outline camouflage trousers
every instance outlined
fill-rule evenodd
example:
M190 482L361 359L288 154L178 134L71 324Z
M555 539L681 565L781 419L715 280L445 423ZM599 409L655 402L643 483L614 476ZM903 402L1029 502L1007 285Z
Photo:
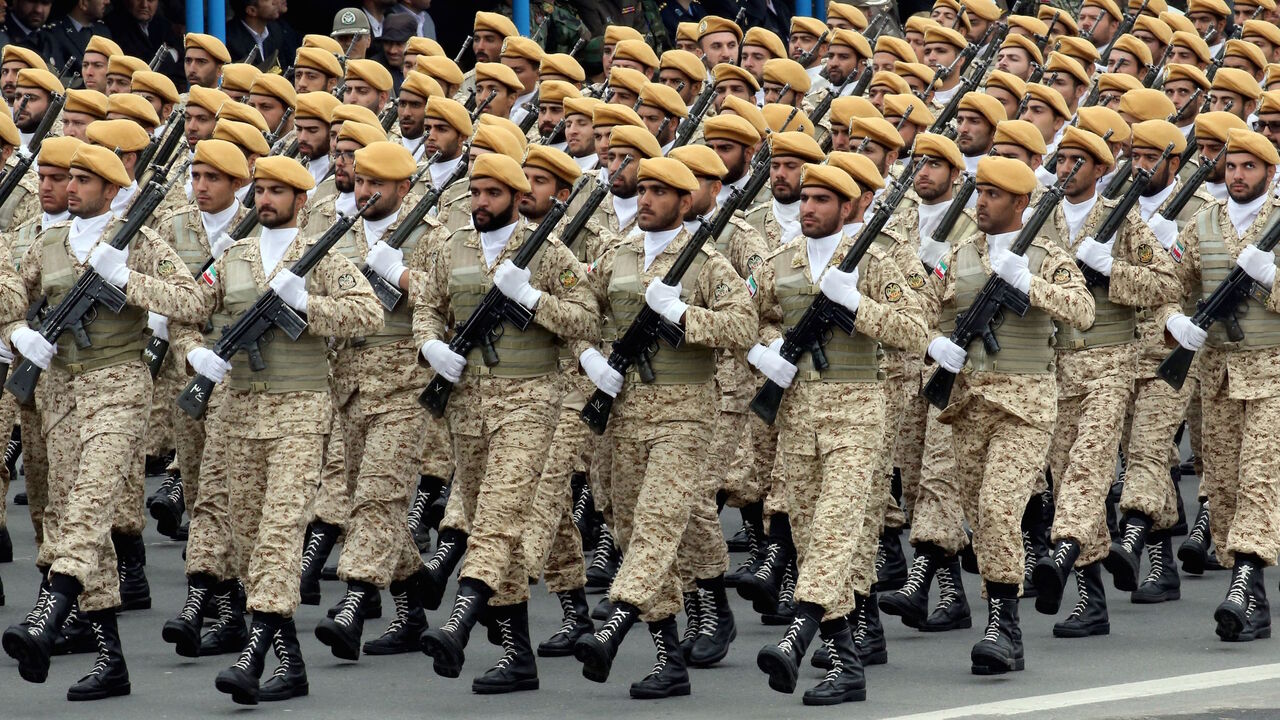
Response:
M443 419L439 419L427 414L424 421L420 457L419 473L446 480L453 475L453 453L447 424Z
M156 383L155 398L163 400L168 413L168 423L172 431L172 445L175 450L175 463L181 477L186 511L189 517L193 513L199 485L201 460L205 442L204 421L192 418L177 406L174 400L182 391L188 380L178 364L179 360L169 353ZM151 419L156 420L160 413L152 412Z
M1052 542L1070 539L1081 545L1076 567L1084 567L1103 559L1109 553L1110 538L1106 522L1106 496L1115 477L1114 470L1120 436L1123 431L1124 415L1131 393L1131 386L1098 388L1084 395L1067 396L1059 395L1057 419L1049 450L1049 462L1054 481L1055 514L1051 535Z
M50 562L50 572L76 578L84 587L79 599L80 609L86 612L118 607L120 600L115 551L111 540L112 516L128 474L132 471L145 428L152 387L149 372L140 360L72 376L56 366L46 373L36 398L42 407L46 445L49 451L48 499L44 519L46 546L42 553Z
M1021 520L1031 493L1032 484L1037 475L1043 476L1043 462L1050 444L1050 433L1031 425L997 405L977 395L971 395L966 405L952 416L952 436L962 507L973 528L972 542L983 581L1021 585L1024 573L1024 550L1021 534Z
M313 514L316 519L345 529L351 507L352 495L355 491L356 477L355 469L347 460L347 440L341 430L342 420L340 409L335 406L333 411L332 432L327 441L323 465L313 507Z
M25 491L28 497L28 511L34 530L35 541L37 546L37 566L47 567L53 560L44 556L44 519L45 509L48 502L48 458L45 437L42 431L41 414L36 404L19 406L18 412L23 433L22 459Z
M129 469L119 495L115 498L112 530L129 535L140 535L146 526L145 487L146 474L145 469L145 456L142 445L150 430L149 424L145 428L137 446L129 457ZM152 414L149 411L143 421L149 423Z
M162 368L161 375L154 380L155 388L149 409L146 438L143 447L146 455L157 456L162 455L175 448L174 428L173 421L174 399L183 387L174 387L173 379L176 375L170 375L166 384L160 380L167 375ZM167 355L164 366L172 366L175 361L172 355Z
M522 540L528 574L532 578L544 576L549 592L563 592L584 587L586 567L582 550L582 538L573 519L572 477L576 473L587 473L595 437L579 416L584 398L581 393L573 390L572 379L562 374L561 379L565 393L547 457L530 510Z
M798 564L795 599L822 605L829 620L850 613L855 605L848 578L856 572L855 563L869 555L874 566L875 545L883 504L874 478L884 476L880 462L886 454L882 441L885 422L886 394L879 383L830 383L802 382L792 387L780 418L779 447L783 480ZM867 521L871 514L877 515L873 528Z
M215 391L203 422L198 424L201 453L197 459L199 469L197 475L199 479L186 499L190 506L190 516L185 568L187 575L206 573L221 581L236 577L235 564L232 560L232 528L227 459L227 419L221 412L221 395ZM177 452L182 463L183 452L181 444ZM185 493L187 476L184 470L183 479ZM188 439L194 438L195 434L187 434ZM177 438L183 437L180 429Z
M18 421L18 406L12 395L0 396L0 433L6 429L11 432L13 427ZM13 479L5 465L0 462L0 528L7 528L7 498L11 483Z
M939 410L925 401L928 408L924 448L915 508L912 517L910 544L931 543L948 555L957 554L968 542L968 537L964 530L965 515L957 472L951 426L938 421Z
M588 473L593 495L596 510L602 515L606 523L612 525L614 521L612 503L612 462L614 443L612 430L608 428L602 436L595 438L594 445L594 452L590 458Z
M1205 471L1201 489L1212 509L1210 516L1211 531L1219 559L1224 566L1232 567L1237 553L1254 553L1267 565L1275 565L1280 546L1280 439L1275 432L1280 413L1280 397L1239 400L1226 396L1225 387L1220 393L1210 394L1202 385L1203 437L1204 447L1212 450L1205 457Z
M875 561L879 545L879 537L889 524L890 516L889 505L898 508L892 499L890 477L877 472L872 479L870 502L866 504L861 527L867 535L867 541L856 544L852 567L851 581L853 589L859 594L867 595L877 576Z
M705 473L695 479L689 522L680 543L677 556L677 567L680 574L683 590L688 591L695 589L695 581L719 577L727 571L729 562L728 550L720 521L716 495L723 486L729 465L713 459L732 457L740 445L748 420L745 403L740 412L720 410L716 416L709 456L713 461L705 464Z
M777 427L760 422L752 417L747 417L747 423L724 480L724 486L727 496L726 504L732 507L740 507L764 500L772 484L771 478L777 443Z
M1189 381L1178 391L1160 378L1138 378L1133 396L1132 422L1127 435L1125 480L1119 507L1121 513L1139 512L1151 519L1153 530L1165 530L1177 523L1177 500L1169 472L1170 465L1179 462L1171 441L1185 415L1194 382Z

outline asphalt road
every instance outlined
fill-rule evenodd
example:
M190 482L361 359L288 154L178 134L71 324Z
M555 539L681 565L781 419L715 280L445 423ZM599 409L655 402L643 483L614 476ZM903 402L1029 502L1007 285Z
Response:
M325 583L322 607L303 607L297 618L311 684L311 696L252 709L257 716L292 714L309 718L379 717L520 718L608 717L614 720L663 717L749 718L826 717L885 718L918 715L927 718L1033 715L1037 718L1247 718L1251 720L1280 717L1280 648L1275 640L1226 645L1214 636L1212 612L1226 590L1227 573L1183 578L1182 601L1156 606L1137 606L1110 588L1112 634L1106 637L1062 641L1051 636L1052 618L1036 614L1029 600L1021 606L1028 669L1008 676L981 678L969 674L969 648L979 638L985 616L974 575L964 577L974 615L974 629L936 635L919 634L886 617L890 664L868 669L868 701L833 709L802 707L799 692L789 697L771 691L753 661L759 647L780 637L781 628L761 626L746 602L734 597L740 632L728 658L718 668L692 671L693 696L665 701L629 700L628 684L646 675L653 661L652 644L641 626L626 640L609 683L601 685L584 680L574 659L539 659L542 690L506 696L475 696L469 683L501 654L485 642L483 630L473 635L462 677L453 681L435 676L425 655L365 658L354 664L334 659L312 634L315 624L342 593L339 583ZM147 538L153 609L124 615L120 623L133 686L132 696L93 703L66 703L64 690L92 666L91 656L56 657L47 683L33 686L19 679L14 662L0 654L0 718L200 718L233 716L245 711L213 688L214 675L235 658L228 656L190 660L176 656L160 636L160 625L180 608L185 589L180 546L148 529ZM17 622L33 602L37 580L32 564L32 533L24 508L10 506L9 522L15 545L15 562L0 567L9 604L0 609L0 627ZM537 643L558 627L559 608L543 586L532 587L532 636ZM820 681L820 671L805 667L800 691ZM1188 508L1195 511L1195 481L1186 481L1182 489ZM367 623L365 638L380 634L386 618ZM726 529L737 529L737 513L725 512ZM432 623L443 621L444 609L429 616ZM1266 579L1273 593L1279 572ZM1075 602L1069 588L1064 614Z

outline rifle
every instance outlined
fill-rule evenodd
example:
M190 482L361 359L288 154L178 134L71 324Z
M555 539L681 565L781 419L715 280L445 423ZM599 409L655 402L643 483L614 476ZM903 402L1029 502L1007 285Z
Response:
M1033 61L1032 63L1032 71L1027 81L1027 84L1032 84L1039 83L1043 77L1045 70L1044 66Z
M678 348L684 341L684 330L661 317L646 304L620 339L615 341L608 362L609 366L624 376L634 365L643 382L652 382L655 378L648 359L659 350L659 339L673 348ZM673 286L679 283L707 241L720 236L739 206L751 201L767 183L770 154L768 143L764 143L753 159L750 178L742 188L733 190L722 208L709 220L699 217L699 228L684 246L674 263L660 281ZM579 415L596 434L604 434L615 398L597 388Z
M1212 159L1204 158L1204 161L1179 189L1160 212L1161 216L1169 220L1175 220L1206 180L1217 164L1227 154L1225 145Z
M49 135L54 123L60 115L67 98L67 93L52 95L48 109L42 117L26 147L26 153L18 153L14 165L0 179L0 207L5 203L19 186L22 179L36 161L44 139Z
M55 345L65 332L71 332L78 347L87 348L93 345L85 327L96 317L99 306L112 313L120 313L126 305L126 296L123 290L108 282L90 266L83 273L59 303L42 319L39 331L48 342ZM146 223L190 162L186 161L172 177L167 177L165 169L158 169L153 178L132 204L123 222L117 229L109 242L110 246L118 250L125 249ZM42 370L25 358L13 371L4 385L21 404L30 405Z
M569 53L568 53L570 57L576 57L576 55L580 50L586 42L585 38L580 36L571 49Z
M497 366L500 361L493 344L500 335L503 323L509 323L520 331L525 331L533 320L534 312L506 297L496 286L491 286L481 302L464 322L457 326L455 334L448 344L450 350L464 357L478 346L486 367ZM545 244L586 182L585 176L578 180L568 201L564 202L554 198L551 209L520 247L512 260L516 267L525 269ZM434 417L442 417L455 384L437 373L417 399Z
M1050 21L1047 25L1048 30L1044 36L1033 35L1032 39L1036 42L1037 47L1043 57L1046 53L1047 48L1050 41L1050 36L1053 27L1057 22L1061 14L1061 10L1055 9L1054 13Z
M286 106L278 125L266 137L269 146L274 146L282 137L284 133L284 129L295 112L293 107Z
M471 110L470 120L474 123L484 112L495 97L496 97L497 91L491 91L489 95L481 102Z
M164 129L158 136L152 137L147 146L142 150L136 167L148 168L154 159L164 162L166 158L157 158L156 154L162 141L174 130L183 114L176 106L165 121Z
M968 7L962 2L961 2L954 21L951 27L952 30L956 30L962 23L964 19L964 14Z
M1197 327L1207 330L1216 322L1222 322L1227 336L1231 342L1239 342L1245 338L1236 316L1237 310L1251 297L1259 298L1269 294L1269 288L1259 288L1254 280L1241 267L1233 265L1229 274L1208 297L1198 301L1196 313L1189 320ZM1157 375L1163 379L1173 388L1181 389L1196 351L1178 345L1157 368ZM1255 246L1260 250L1270 253L1280 240L1280 216L1269 218L1268 225Z
M1077 107L1091 107L1097 104L1100 93L1099 78L1100 80L1100 73L1095 73L1091 82L1091 86L1089 91L1081 102Z
M260 350L260 344L267 341L266 335L278 328L292 340L296 340L306 330L307 320L290 307L272 290L268 289L255 301L254 305L223 331L211 350L221 358L228 361L243 349L248 355L250 368L255 371L263 370L265 366ZM332 247L380 197L381 193L375 193L352 216L343 215L316 240L288 270L296 275L304 278L325 256ZM176 400L176 404L192 418L199 419L204 415L215 385L214 381L198 373L187 385Z
M396 100L391 99L379 114L378 119L380 125L384 132L389 132L398 117Z
M519 125L521 132L527 134L537 121L540 110L539 99L540 92L535 92L532 98L522 107L526 112Z
M983 36L976 45L984 48L981 56L976 58L976 64L972 61L965 64L961 71L963 73L968 73L971 67L982 67L981 71L976 73L975 84L980 83L994 59L1000 46L1010 31L1010 26L1005 18L989 25Z
M676 131L674 147L680 147L688 143L712 105L715 90L714 83L704 82L703 87L695 99L687 117L681 123Z
M999 353L1000 347L994 332L999 323L998 318L1006 309L1023 317L1030 308L1029 296L1010 285L998 275L993 272L970 307L957 316L955 328L950 336L950 341L965 349L974 339L981 338L988 354ZM1032 215L1025 224L1012 244L1009 251L1022 256L1065 195L1065 186L1072 180L1083 164L1083 160L1078 160L1070 173L1044 192ZM940 409L946 408L957 375L939 365L920 394Z
M841 95L851 82L857 79L853 73L849 73L839 85L831 88L809 115L810 120L816 125L829 111L833 101ZM866 67L863 72L864 76L870 69L870 67Z
M1117 204L1100 223L1093 236L1096 242L1105 244L1111 240L1125 221L1129 213L1149 185L1154 174L1166 163L1173 151L1174 144L1169 143L1152 169L1137 168L1133 174L1133 179L1128 189ZM1108 287L1111 279L1080 261L1077 262L1089 287Z
M1131 32L1137 17L1143 13L1147 7L1150 0L1143 0L1141 4L1135 12L1124 14L1117 28L1114 33L1111 42L1101 51L1098 63L1103 67L1107 67L1109 58L1114 48L1115 42L1122 36Z
M663 120L655 134L655 138L660 139L664 135L674 120L674 116L666 116ZM673 144L672 149L676 148Z
M144 165L140 162L135 166L147 168L145 178L140 172L138 182L139 186L146 185L160 173L159 177L163 178L167 176L168 166L176 161L175 152L180 142L185 145L185 139L183 135L185 126L185 116L180 113L176 106L173 112L178 114L168 132L162 136L162 141L149 160L150 165ZM135 198L134 202L139 201Z
M69 57L59 72L58 76L61 83L65 88L71 87L71 83L75 81L75 79L79 77L80 73L75 69L78 59L74 57Z
M836 327L852 336L855 332L856 314L819 293L794 327L786 331L780 353L784 359L793 364L797 363L803 354L809 353L814 368L820 372L830 366L823 347ZM854 270L890 219L893 213L911 187L915 176L924 165L925 157L912 158L911 164L893 183L884 198L860 231L858 237L838 266L839 271L848 273ZM750 405L752 411L768 425L774 423L785 389L768 379L755 396ZM812 268L816 276L822 272L822 268ZM963 201L958 206L963 210Z
M1032 98L1032 94L1029 92L1023 95L1015 111L1014 117L1015 119L1020 118L1027 108Z
M1150 66L1147 73L1144 77L1142 83L1143 87L1151 88L1158 78L1161 71L1167 62L1174 46L1171 42L1166 48L1158 61Z
M951 230L962 215L972 195L976 189L976 173L966 173L960 186L953 194L952 200L931 236L931 240L935 242L946 242Z
M468 95L464 102L464 108L470 112L470 111L474 110L477 97L477 91L475 87L472 87L469 91ZM336 89L334 93L338 93ZM342 98L340 94L338 98Z
M454 64L461 64L463 57L471 47L474 39L473 35L468 35L464 40L460 49L454 59Z
M819 51L821 45L827 41L830 33L830 30L824 32L819 37L813 47L801 54L796 60L801 66L807 69L812 63Z
M962 75L961 79L953 95L946 105L937 115L933 124L928 130L932 133L938 133L950 123L957 113L960 102L967 93L973 91L978 85L984 75L994 55L992 55L973 65L977 72ZM970 47L974 47L971 43Z
M562 116L561 118L548 134L542 136L538 144L549 145L555 142L557 137L562 137L567 123L567 116Z
M1226 47L1227 47L1226 41L1224 41L1218 51L1212 59L1205 72L1206 78L1212 81L1217 71L1224 65Z
M531 38L540 46L545 42L548 30L551 23L551 14L546 14Z
M156 51L148 66L150 70L155 71L160 65L164 57L169 51L167 43L162 42Z
M874 47L876 42L883 33L889 20L889 15L885 12L881 12L875 16L864 33L871 47Z
M1130 177L1130 173L1132 166L1132 158L1127 155L1117 163L1116 171L1103 189L1100 194L1104 199L1115 199L1124 188L1124 184Z
M932 79L925 88L923 92L927 94L936 86L944 82L955 72L956 68L967 63L969 58L975 57L979 46L973 43L969 43L957 56L949 66L943 67L935 67Z

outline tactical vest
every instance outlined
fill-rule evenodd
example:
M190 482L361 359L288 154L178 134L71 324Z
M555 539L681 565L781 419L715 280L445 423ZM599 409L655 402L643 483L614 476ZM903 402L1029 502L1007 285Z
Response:
M1089 290L1093 298L1095 306L1095 319L1093 325L1087 330L1082 331L1058 321L1054 321L1057 332L1055 339L1055 347L1060 350L1074 350L1121 345L1134 341L1137 336L1137 312L1135 308L1112 302L1109 297L1109 288L1104 286L1090 286Z
M1223 323L1216 322L1209 328L1207 342L1211 347L1227 349L1259 349L1280 346L1280 315L1272 312L1251 295L1235 309L1235 316L1244 335L1243 341L1235 342L1228 340ZM1221 231L1220 219L1224 209L1218 208L1211 212L1202 212L1196 218L1200 252L1202 297L1209 297L1237 265L1226 244ZM1280 214L1268 219L1267 227L1280 220Z
M493 341L500 362L491 368L484 364L478 346L468 353L465 374L489 375L505 378L526 378L542 376L558 372L559 348L554 334L535 322L531 322L527 330L522 332L505 322L499 329L500 336ZM478 237L474 231L454 233L450 239L453 265L449 281L450 302L454 316L459 323L464 322L481 303L492 284L486 274L482 247L467 247L466 239ZM531 231L517 230L509 242L523 241ZM540 250L528 267L531 271L537 268L543 254Z
M229 377L230 387L239 391L275 393L302 392L329 392L328 375L327 346L324 338L305 332L295 341L290 341L283 333L275 332L271 341L262 343L259 349L266 366L263 370L254 372L249 366L247 356L236 356ZM249 310L267 288L257 284L253 272L253 264L261 262L257 257L249 257L243 246L233 246L224 256L224 273L221 281L224 286L223 304L229 316L237 317ZM313 290L311 278L305 279L309 290Z
M27 250L35 239L39 234L41 228L39 222L30 222L24 224L18 228L14 237L14 243L12 253L12 257L15 267L18 267Z
M1023 318L1013 313L1003 313L1003 320L994 330L1001 348L997 355L989 355L982 341L976 340L967 347L967 367L974 372L990 371L1011 374L1044 374L1053 372L1054 355L1053 340L1054 326L1047 312L1033 306ZM956 250L949 271L954 275L955 291L954 304L944 307L940 323L942 333L948 335L955 329L957 309L968 309L987 282L988 276L984 269L977 248L971 242ZM1029 268L1033 276L1037 274L1048 252L1041 248L1032 244L1026 252Z
M103 307L98 307L92 323L86 327L92 346L85 348L78 347L70 333L64 333L58 342L53 362L73 375L89 371L116 366L139 360L144 347L143 332L147 326L147 311L127 304L120 313L113 313ZM48 299L50 307L56 306L74 286L80 274L76 269L74 259L66 244L70 229L68 225L50 230L44 234L42 242L42 291Z
M364 336L362 345L366 347L375 347L385 345L412 338L412 317L413 311L408 302L401 302L394 311L384 311L384 324L382 329L371 335ZM357 235L354 229L340 239L334 249L358 267L364 264L367 251L357 247ZM426 235L428 225L420 223L401 247L406 257L410 256L418 241ZM384 233L383 238L389 237L394 226ZM359 242L367 242L361 234Z
M201 239L204 229L197 209L194 213L185 213L174 215L171 219L174 241L173 245L175 250L192 275L198 277L204 264L209 258L209 253ZM196 231L192 226L193 222L200 230Z
M851 382L875 382L884 377L880 372L880 350L878 342L860 333L849 335L837 330L823 347L830 366L825 371L818 371L809 365L797 371L796 379L806 381ZM776 293L782 310L784 327L795 327L821 291L818 284L809 282L802 267L793 267L792 259L799 250L777 254L773 259L776 281ZM862 275L866 273L865 256L860 265Z
M613 273L608 289L609 304L612 310L612 320L605 330L606 340L618 339L624 334L646 305L645 298L646 285L642 278L643 252L638 252L628 243L619 246L614 259ZM649 360L655 376L654 385L699 384L710 381L715 373L715 359L713 349L704 346L684 342L679 349L663 345ZM686 304L691 302L694 283L707 257L706 253L699 253L684 276L687 282L683 283L681 298ZM630 380L638 382L638 374L633 369Z

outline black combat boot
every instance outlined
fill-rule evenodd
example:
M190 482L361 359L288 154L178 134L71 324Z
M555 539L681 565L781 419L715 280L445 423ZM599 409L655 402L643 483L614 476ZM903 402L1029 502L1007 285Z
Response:
M54 655L66 655L96 653L98 649L97 637L91 625L76 602L61 629L61 633L55 638L54 647Z
M433 658L433 670L442 677L455 678L459 676L465 660L465 650L471 632L494 592L482 582L468 577L459 581L459 589L450 615L442 627L425 630L421 637L422 651Z
M423 606L429 610L437 610L441 603L449 580L465 554L468 536L461 531L453 528L446 528L441 530L437 539L437 548L425 564L426 572L422 579L421 586Z
M678 647L679 636L676 622L673 616L660 621L649 623L649 629L656 649L656 661L651 672L642 680L631 685L630 690L631 697L637 699L657 699L689 695L691 691L687 668Z
M1050 555L1039 559L1032 574L1032 581L1037 591L1035 602L1036 610L1043 614L1055 615L1059 610L1066 581L1080 553L1080 545L1073 539L1063 539L1058 542Z
M951 556L941 561L935 576L939 586L939 602L933 611L919 629L925 632L941 632L972 627L971 613L962 582L960 562L957 556Z
M700 630L688 659L690 666L701 668L709 667L721 661L727 656L730 644L737 636L735 619L728 600L723 576L697 581L701 603Z
M93 631L97 645L97 656L91 671L67 690L68 701L86 701L130 694L131 688L128 671L122 651L115 608L86 613L86 617Z
M791 556L785 567L778 590L778 601L774 611L761 615L761 623L767 626L788 626L795 617L796 604L794 598L795 585L798 574L796 559Z
M537 655L541 657L565 657L574 655L574 646L579 638L591 633L595 630L586 601L585 592L581 587L574 590L556 593L562 612L562 625L553 635L537 647Z
M1126 515L1120 529L1119 539L1111 543L1109 554L1103 561L1104 566L1113 577L1113 582L1117 590L1131 592L1137 590L1142 552L1146 542L1146 537L1151 527L1151 519L1141 513L1133 512Z
M574 655L583 665L583 678L600 683L606 682L619 647L625 636L639 618L639 608L626 602L617 602L608 618L600 628L593 633L585 634L578 639L574 646Z
M0 563L10 563L13 559L13 548L11 536L6 526L0 526Z
M330 648L333 655L340 659L354 661L359 659L364 618L363 613L364 607L371 597L379 594L378 588L370 583L362 581L351 581L345 594L336 607L337 611L332 619L328 618L322 619L317 625L314 632L319 641Z
M804 657L810 644L817 634L824 611L822 607L814 603L802 602L797 605L796 616L778 643L764 646L757 654L757 665L769 678L769 686L776 691L786 693L793 693L796 687L800 664Z
M121 611L150 609L152 604L149 585L145 572L145 545L141 535L133 535L112 531L111 535L116 554L119 577L119 590L121 598Z
M778 604L780 587L785 569L794 556L789 516L780 513L772 516L770 523L770 531L761 560L755 572L738 580L737 591L740 596L751 601L754 610L762 615L775 612Z
M593 606L590 612L591 619L596 621L603 622L607 620L613 614L614 604L607 594L602 596L598 602Z
M144 463L144 472L146 477L153 477L163 475L175 458L176 451L171 449L164 451L158 455L146 455Z
M971 673L978 675L993 675L1023 670L1025 664L1021 631L1019 626L1018 611L1017 585L988 582L988 623L983 637L971 650Z
M831 666L822 682L804 693L802 700L804 705L819 706L833 705L853 701L864 701L866 696L864 668L858 654L847 619L842 617L836 620L824 622L820 625L820 634L828 651Z
M70 614L75 598L83 591L80 582L69 576L57 574L50 577L48 593L43 594L23 624L11 626L4 632L0 641L6 654L17 661L20 674L27 682L44 683L47 677L56 636Z
M580 535L583 550L590 548L595 543L596 521L596 514L593 494L588 476L584 473L573 473L571 477L571 490L573 503L571 507L570 516Z
M875 560L876 580L872 588L873 592L887 592L902 588L908 578L908 569L901 543L901 528L886 528L882 530L879 540L879 544Z
M610 529L601 515L597 519L597 539L592 555L592 561L586 570L586 584L585 589L589 592L603 592L607 593L621 562L621 554L616 545Z
M1226 641L1237 641L1249 630L1251 601L1256 606L1254 596L1257 590L1262 588L1263 563L1256 555L1245 553L1236 553L1230 586L1225 599L1217 608L1214 615L1217 625L1216 632L1220 638Z
M683 593L683 606L686 617L686 623L685 630L680 639L679 648L683 659L687 662L701 630L701 620L703 609L702 594L698 588L691 591Z
M363 650L368 655L388 655L408 653L421 649L420 636L427 628L427 622L422 604L419 583L425 572L421 571L404 580L392 581L389 588L397 614L380 637L364 643Z
M1263 572L1260 568L1253 577L1254 583L1249 595L1247 618L1246 623L1234 642L1244 642L1271 637L1271 616L1269 604L1266 595Z
M514 605L494 607L490 609L492 623L497 629L503 654L494 666L473 681L472 690L478 694L500 694L539 689L539 684L535 658L531 645L528 621L528 603L522 602Z
M442 494L445 486L445 481L437 477L428 475L420 475L420 480L410 507L408 522L409 530L420 552L427 552L430 548L430 538L429 531L434 528L430 523L429 518L431 506Z
M188 577L188 587L186 600L182 609L176 617L165 622L161 632L164 641L175 645L175 652L181 657L198 657L200 648L202 624L202 607L211 600L211 589L215 581L213 577L204 573L196 573Z
M267 702L284 700L309 695L309 684L294 621L290 618L282 624L276 633L272 645L279 663L272 676L262 683L258 699Z
M1095 563L1076 569L1076 580L1079 600L1065 620L1054 624L1053 635L1060 638L1076 638L1093 636L1108 635L1110 630L1104 587L1102 580L1100 563Z
M12 429L10 438L7 443L3 456L3 464L8 471L11 479L17 479L17 464L22 452L22 439L20 426L15 424Z
M929 589L938 566L939 550L930 543L922 543L916 547L916 554L908 572L906 581L899 589L880 595L878 603L880 611L886 614L901 617L906 627L919 628L928 616Z
M874 592L869 596L855 595L855 610L849 620L857 652L864 666L887 664L887 644L879 613L878 606Z
M1038 592L1034 583L1034 573L1039 561L1048 555L1041 555L1036 552L1036 547L1032 533L1024 528L1021 532L1024 552L1024 576L1023 581L1024 597L1035 598Z
M1210 542L1210 522L1209 509L1207 503L1202 503L1195 520L1186 539L1180 544L1177 554L1178 559L1182 562L1182 570L1192 575L1202 575L1207 568Z
M726 585L730 587L737 587L742 579L753 574L757 569L762 558L765 541L762 516L763 508L763 502L757 502L746 505L740 510L743 522L743 527L747 536L747 557L739 567L726 575Z
M300 603L306 605L319 605L321 596L320 583L323 567L332 551L341 531L339 526L316 519L307 526L302 555L300 586Z
M236 663L230 667L219 672L215 681L215 687L221 692L231 695L234 702L238 704L253 705L258 704L260 691L259 682L264 670L265 658L279 629L285 621L284 617L275 613L264 613L254 612L253 618L247 641Z
M1152 604L1180 599L1180 578L1178 570L1173 561L1172 540L1172 532L1167 530L1152 532L1147 547L1147 552L1151 567L1149 572L1140 586L1131 595L1131 602L1138 604Z
M200 639L199 653L202 657L239 652L249 641L245 618L245 597L236 578L218 583L213 589L213 604L217 612L217 617Z
M157 520L157 532L173 539L177 533L185 511L184 492L179 471L169 471L149 506L149 510L152 517Z

